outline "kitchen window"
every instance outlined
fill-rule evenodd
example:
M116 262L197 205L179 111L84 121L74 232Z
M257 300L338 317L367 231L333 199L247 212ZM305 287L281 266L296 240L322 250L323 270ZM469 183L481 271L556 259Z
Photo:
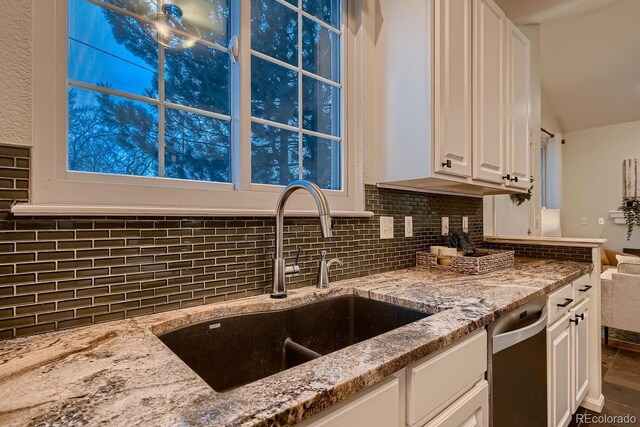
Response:
M353 52L354 38L349 31L345 0L49 0L34 7L35 50L48 50L50 55L34 55L34 60L51 65L57 72L36 79L34 173L32 198L35 205L87 207L97 214L100 206L110 206L113 213L120 207L161 207L245 211L260 210L273 206L282 186L298 178L310 179L326 190L336 210L359 210L353 164L357 152L352 129L345 128L353 94L345 84L353 72L349 52Z

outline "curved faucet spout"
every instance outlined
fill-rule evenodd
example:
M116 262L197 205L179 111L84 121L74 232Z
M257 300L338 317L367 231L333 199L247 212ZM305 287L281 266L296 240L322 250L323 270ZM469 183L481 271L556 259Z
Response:
M285 265L283 252L284 216L284 211L286 203L290 196L299 189L303 189L309 192L314 199L316 203L318 211L322 236L326 238L332 237L331 220L330 209L326 198L321 189L315 184L306 180L296 180L288 185L283 191L277 203L276 209L275 244L275 255L273 261L273 286L271 297L276 298L282 298L286 297L285 278L288 273Z

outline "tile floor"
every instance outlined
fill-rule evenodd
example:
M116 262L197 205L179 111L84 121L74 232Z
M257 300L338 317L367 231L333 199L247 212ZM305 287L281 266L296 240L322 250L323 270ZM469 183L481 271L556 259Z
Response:
M605 397L605 405L601 415L619 416L630 415L636 418L636 423L626 424L594 423L578 422L575 416L570 426L576 427L595 426L601 427L618 426L640 426L640 346L620 344L610 342L609 346L602 345L603 393ZM578 413L597 414L581 408Z

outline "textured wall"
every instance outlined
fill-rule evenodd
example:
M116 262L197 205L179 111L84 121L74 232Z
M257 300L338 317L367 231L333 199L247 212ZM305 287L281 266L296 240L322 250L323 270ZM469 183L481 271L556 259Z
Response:
M12 202L28 200L29 152L27 148L0 146L0 339L113 320L260 294L269 287L274 240L274 219L261 217L248 218L170 217L15 218L9 211ZM315 284L320 250L327 250L331 258L340 257L345 265L332 267L330 274L331 280L344 279L415 266L415 251L440 242L440 216L449 216L453 228L461 228L461 216L469 216L470 230L477 244L482 241L482 199L411 193L366 186L366 209L374 212L374 218L336 218L334 226L334 238L325 240L321 237L317 220L313 218L285 220L285 256L293 259L296 247L302 247L301 275L293 279L290 287ZM395 239L379 240L379 215L394 216ZM404 238L404 215L413 217L415 238Z
M32 84L31 74L32 70L31 29L31 1L25 0L1 0L2 14L0 14L0 40L2 40L2 49L0 49L0 143L31 145L31 120Z

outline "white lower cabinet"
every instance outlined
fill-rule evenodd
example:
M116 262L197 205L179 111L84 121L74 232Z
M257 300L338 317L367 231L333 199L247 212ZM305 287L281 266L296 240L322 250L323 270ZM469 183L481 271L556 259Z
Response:
M488 403L489 399L488 382L482 379L476 386L434 419L426 424L425 427L488 427L489 411Z
M590 318L589 315L589 299L587 298L571 310L571 348L572 352L571 361L572 386L571 391L571 396L572 412L575 413L586 395L588 390L589 342L588 334Z
M487 368L487 334L485 330L480 330L467 336L455 343L428 356L397 372L382 382L361 392L339 404L314 416L299 425L306 427L357 427L361 426L374 427L424 427L459 427L488 427L488 382L484 379Z
M547 351L548 427L564 427L568 426L574 414L584 399L589 387L588 367L589 363L589 349L588 334L590 318L589 307L590 302L588 281L584 276L550 295L547 303L550 314L555 311L558 315L549 318L551 323L547 328Z
M547 331L547 364L548 382L547 386L548 424L551 427L564 427L568 425L572 416L570 395L571 391L570 385L571 381L571 340L570 331L569 314L566 314L558 320Z

